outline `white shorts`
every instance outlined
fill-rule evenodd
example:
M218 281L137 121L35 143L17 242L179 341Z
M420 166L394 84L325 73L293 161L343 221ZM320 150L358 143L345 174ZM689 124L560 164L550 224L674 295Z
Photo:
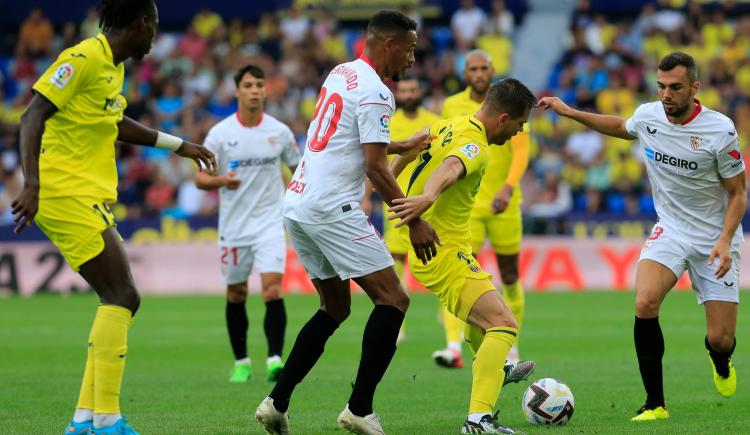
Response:
M362 210L355 209L344 219L336 222L323 224L311 224L303 223L284 217L284 223L293 246L301 262L312 279L327 279L337 276L343 280L364 276L392 266L394 262L383 241Z
M219 245L219 255L222 280L227 285L246 283L255 263L258 273L284 273L286 261L286 251L287 247L284 232L280 231L271 237L265 237L261 240L254 241L250 245L238 246L223 243Z
M701 249L687 240L657 224L653 229L651 234L642 249L639 261L645 259L653 260L671 269L679 280L686 269L688 272L699 304L709 301L739 302L739 270L740 256L739 251L732 250L733 261L729 270L722 278L717 278L714 274L720 262L716 258L712 266L708 264L711 247L707 249Z

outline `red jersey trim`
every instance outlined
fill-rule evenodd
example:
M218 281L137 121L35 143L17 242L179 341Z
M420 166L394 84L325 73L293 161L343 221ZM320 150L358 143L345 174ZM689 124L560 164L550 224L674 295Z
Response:
M681 125L686 125L696 118L698 115L702 110L702 106L699 100L695 98L694 97L694 102L696 106L693 112L689 118L684 121L679 124Z
M367 64L374 70L375 70L375 68L370 58L364 54L363 54L358 58L363 61Z
M262 114L257 124L256 124L252 126L246 125L242 120L239 115L239 112L235 112L236 118L237 120L240 124L241 125L246 128L250 128L259 126L263 121L264 117L264 114Z

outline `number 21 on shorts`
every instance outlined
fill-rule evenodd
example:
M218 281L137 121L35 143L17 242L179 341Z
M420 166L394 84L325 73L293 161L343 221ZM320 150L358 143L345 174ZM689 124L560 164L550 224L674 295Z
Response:
M221 258L220 257L221 264L225 265L229 264L228 260L231 255L231 264L236 266L238 263L238 251L237 247L231 247L221 246L222 251Z

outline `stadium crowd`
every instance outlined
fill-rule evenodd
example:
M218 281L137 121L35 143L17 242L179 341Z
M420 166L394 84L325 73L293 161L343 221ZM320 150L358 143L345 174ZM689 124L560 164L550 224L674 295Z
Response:
M141 122L200 143L213 123L235 112L233 72L247 63L256 63L266 71L266 111L289 125L302 145L312 113L320 85L331 66L359 55L364 45L362 26L349 28L337 20L332 10L309 13L295 9L263 14L256 23L221 16L207 9L199 11L183 32L160 32L150 55L143 62L127 64L124 94L128 100L127 115ZM750 137L750 16L734 16L731 9L721 7L705 10L700 4L684 1L645 6L638 16L610 17L592 13L587 0L580 3L571 23L566 50L551 73L546 90L538 94L557 94L572 106L629 117L640 103L656 98L656 65L660 56L677 49L693 55L699 63L702 104L731 116L743 145ZM571 212L594 213L606 212L636 215L654 211L640 152L634 143L607 138L551 114L535 111L531 123L533 151L529 169L522 183L525 215L531 220L559 219ZM462 72L467 51L481 47L491 55L497 77L511 74L515 29L523 18L506 10L503 0L494 0L490 10L482 10L471 0L462 0L462 7L440 24L425 23L416 12L406 7L404 11L420 23L417 60L410 73L420 78L426 95L422 105L439 114L444 98L463 89ZM98 13L92 8L80 23L67 22L56 28L40 9L33 9L19 31L13 53L0 56L0 139L2 178L0 182L0 225L11 222L10 203L22 187L18 148L18 123L30 96L30 87L60 51L98 32ZM165 150L120 144L118 161L120 176L118 217L211 215L217 211L217 194L195 188L192 164ZM531 231L554 231L554 226L531 226Z

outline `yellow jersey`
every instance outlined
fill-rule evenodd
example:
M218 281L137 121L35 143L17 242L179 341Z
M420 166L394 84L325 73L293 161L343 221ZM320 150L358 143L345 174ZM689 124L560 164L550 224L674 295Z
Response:
M416 133L426 128L430 127L441 120L440 116L421 107L417 109L417 116L412 119L408 118L402 109L397 109L393 115L390 122L391 134L391 140L395 142L402 142L407 140ZM396 179L404 194L408 184L409 177L416 163L416 158L415 161L410 162L402 171ZM394 155L389 155L388 158L389 163L393 159Z
M115 160L115 142L118 135L118 124L122 119L126 101L121 94L124 78L124 68L122 63L115 66L110 46L104 34L100 33L96 37L87 39L63 52L32 87L34 91L48 99L59 110L46 122L41 144L39 167L40 185L40 198L79 196L97 197L109 203L117 199L117 172Z
M495 197L505 184L511 167L513 154L511 145L507 142L501 146L489 146L489 163L479 191L476 198L476 212L484 214L492 213L492 203ZM444 103L441 115L445 118L451 118L456 116L474 114L480 109L482 103L474 101L470 96L471 88L467 87L464 91L447 98ZM508 208L519 207L522 202L522 193L520 188L518 184L514 188ZM524 124L524 132L515 136L511 141L524 141L526 148L530 147L528 124Z
M434 204L424 213L423 218L431 224L438 234L444 247L448 245L457 245L471 253L469 217L483 176L488 163L489 146L483 124L472 115L440 121L431 128L431 134L438 136L419 157L417 164L411 173L408 188L408 196L414 196L422 193L428 179L441 165L446 158L454 156L461 160L466 170L465 176L457 181L440 194Z

